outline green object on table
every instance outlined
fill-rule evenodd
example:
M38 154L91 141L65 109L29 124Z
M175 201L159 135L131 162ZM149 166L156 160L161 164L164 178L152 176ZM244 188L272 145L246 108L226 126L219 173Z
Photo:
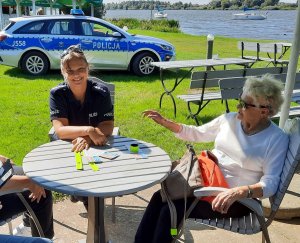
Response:
M82 161L81 152L75 152L76 169L79 170L83 170L83 165Z
M172 236L176 236L178 234L177 229L178 228L172 228L171 227L170 232Z
M138 153L139 152L139 148L138 144L134 143L132 144L130 144L130 152L133 153Z
M99 169L99 167L94 163L96 162L89 162L89 164L93 171L98 171Z

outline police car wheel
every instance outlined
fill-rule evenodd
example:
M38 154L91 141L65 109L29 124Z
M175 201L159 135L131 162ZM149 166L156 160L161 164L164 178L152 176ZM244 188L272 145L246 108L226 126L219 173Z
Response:
M41 53L36 51L34 51L27 53L22 59L21 64L21 68L28 73L34 75L39 75L43 74L47 72L49 68L49 62L47 58L44 54Z
M155 67L151 66L150 63L155 61L158 59L154 56L155 55L148 52L144 52L137 55L133 61L132 65L132 69L135 74L139 76L148 75L152 74L155 70Z

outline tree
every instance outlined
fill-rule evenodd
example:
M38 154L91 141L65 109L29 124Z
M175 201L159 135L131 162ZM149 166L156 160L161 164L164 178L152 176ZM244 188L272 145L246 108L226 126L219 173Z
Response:
M224 9L222 10L227 9L231 6L230 0L221 0L221 9Z

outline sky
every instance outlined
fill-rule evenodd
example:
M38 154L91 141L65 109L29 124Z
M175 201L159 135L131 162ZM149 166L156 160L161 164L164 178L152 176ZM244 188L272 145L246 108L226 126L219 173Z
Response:
M194 4L206 4L210 2L210 0L160 0L163 1L168 1L172 3L173 2L178 2L180 1L184 3L190 3L190 2ZM103 0L104 5L105 3L109 3L114 2L114 3L126 1L127 0ZM298 0L281 0L281 2L294 3L298 2L296 1Z

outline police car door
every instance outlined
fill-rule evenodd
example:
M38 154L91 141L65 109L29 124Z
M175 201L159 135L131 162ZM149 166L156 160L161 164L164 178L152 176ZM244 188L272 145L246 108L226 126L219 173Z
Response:
M81 47L84 51L90 64L91 69L127 69L128 65L128 44L126 39L122 36L114 37L113 33L117 31L107 26L103 23L89 20L80 20L80 26L82 31L81 42Z

